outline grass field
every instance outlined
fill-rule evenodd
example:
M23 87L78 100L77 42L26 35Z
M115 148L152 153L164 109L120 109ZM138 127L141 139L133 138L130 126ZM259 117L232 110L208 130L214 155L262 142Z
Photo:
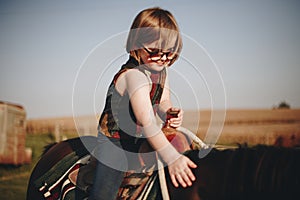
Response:
M21 200L26 199L27 186L31 171L39 159L45 145L49 144L54 142L54 138L52 134L42 134L32 135L32 134L27 136L26 143L26 147L30 147L32 150L32 163L20 166L0 165L0 199ZM70 137L74 137L76 134L67 134L66 136Z
M207 136L207 130L211 130L214 135L215 125L221 124L221 131L217 143L221 145L230 145L238 143L246 143L250 145L262 144L272 145L278 141L282 146L295 146L300 144L300 109L293 110L232 110L226 111L226 119L222 121L223 112L219 111L213 113L209 111L203 111L199 112L191 111L185 111L185 118L183 126L193 131L204 141ZM24 165L17 167L14 166L0 165L0 199L6 199L21 200L25 199L27 186L30 174L33 168L40 156L44 146L58 139L75 137L78 136L76 131L78 130L80 135L96 135L97 117L86 116L76 118L76 128L72 117L66 117L46 119L32 119L27 121L27 130L26 147L31 147L33 154L32 163L28 165ZM211 120L213 114L216 120ZM55 134L59 131L59 137Z

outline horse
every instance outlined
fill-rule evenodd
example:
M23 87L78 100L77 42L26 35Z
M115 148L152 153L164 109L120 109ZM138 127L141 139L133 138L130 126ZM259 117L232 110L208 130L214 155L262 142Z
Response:
M296 148L277 147L273 146L259 145L252 147L245 145L240 145L238 148L221 150L216 148L211 147L207 149L193 150L189 150L183 153L197 164L197 168L192 170L196 178L191 187L174 187L170 179L167 166L165 169L165 176L170 199L173 200L180 200L184 199L191 200L203 200L207 199L211 200L254 199L299 199L300 195L300 150ZM97 144L96 138L90 135L81 137L70 139L48 146L33 170L29 182L27 192L27 200L35 200L44 199L43 195L35 185L34 182L48 171L63 158L80 149L80 156L88 155ZM162 194L155 193L147 199L162 199ZM155 184L158 189L160 184Z

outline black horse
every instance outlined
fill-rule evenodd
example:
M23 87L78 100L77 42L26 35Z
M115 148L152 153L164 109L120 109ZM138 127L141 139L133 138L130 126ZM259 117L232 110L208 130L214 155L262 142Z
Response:
M166 177L169 194L171 200L180 200L184 199L191 200L209 199L207 200L256 199L300 199L300 150L296 148L289 148L266 146L260 145L253 147L241 146L235 149L218 150L214 148L212 149L194 150L185 152L186 155L195 162L198 166L193 172L197 178L191 187L185 188L175 188L172 184L166 167ZM74 152L80 149L80 156L88 155L91 150L95 147L96 141L94 137L86 136L86 137L70 139L53 145L49 146L35 167L30 177L27 194L27 200L34 200L45 199L34 183L35 181L46 173L59 161ZM162 199L161 195L156 193L147 199Z

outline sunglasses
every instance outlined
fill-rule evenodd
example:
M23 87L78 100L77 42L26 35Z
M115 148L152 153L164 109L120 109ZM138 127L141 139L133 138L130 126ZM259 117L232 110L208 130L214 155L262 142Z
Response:
M162 52L160 49L152 48L148 48L144 46L143 45L143 49L149 54L149 59L155 62L160 61L165 61L163 62L170 61L174 58L175 53L170 51L166 52ZM161 59L164 57L165 57L165 60Z

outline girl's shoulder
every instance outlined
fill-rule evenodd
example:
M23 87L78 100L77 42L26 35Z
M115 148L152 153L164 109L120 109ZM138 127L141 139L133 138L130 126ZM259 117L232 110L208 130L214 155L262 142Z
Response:
M113 82L116 83L119 79L123 79L124 81L124 78L128 79L129 77L129 79L133 78L137 77L135 78L140 78L145 77L145 75L142 71L137 68L124 68L122 69L114 75Z
M127 69L125 70L121 73L114 79L115 87L122 97L128 89L131 88L131 89L134 88L134 90L135 90L142 87L140 86L150 85L149 79L145 75L143 72L136 68L131 68L133 69Z
M131 68L133 69L129 69L124 73L124 77L125 76L127 81L133 81L138 83L139 82L144 83L148 83L149 81L149 79L146 73L143 71L137 68Z

